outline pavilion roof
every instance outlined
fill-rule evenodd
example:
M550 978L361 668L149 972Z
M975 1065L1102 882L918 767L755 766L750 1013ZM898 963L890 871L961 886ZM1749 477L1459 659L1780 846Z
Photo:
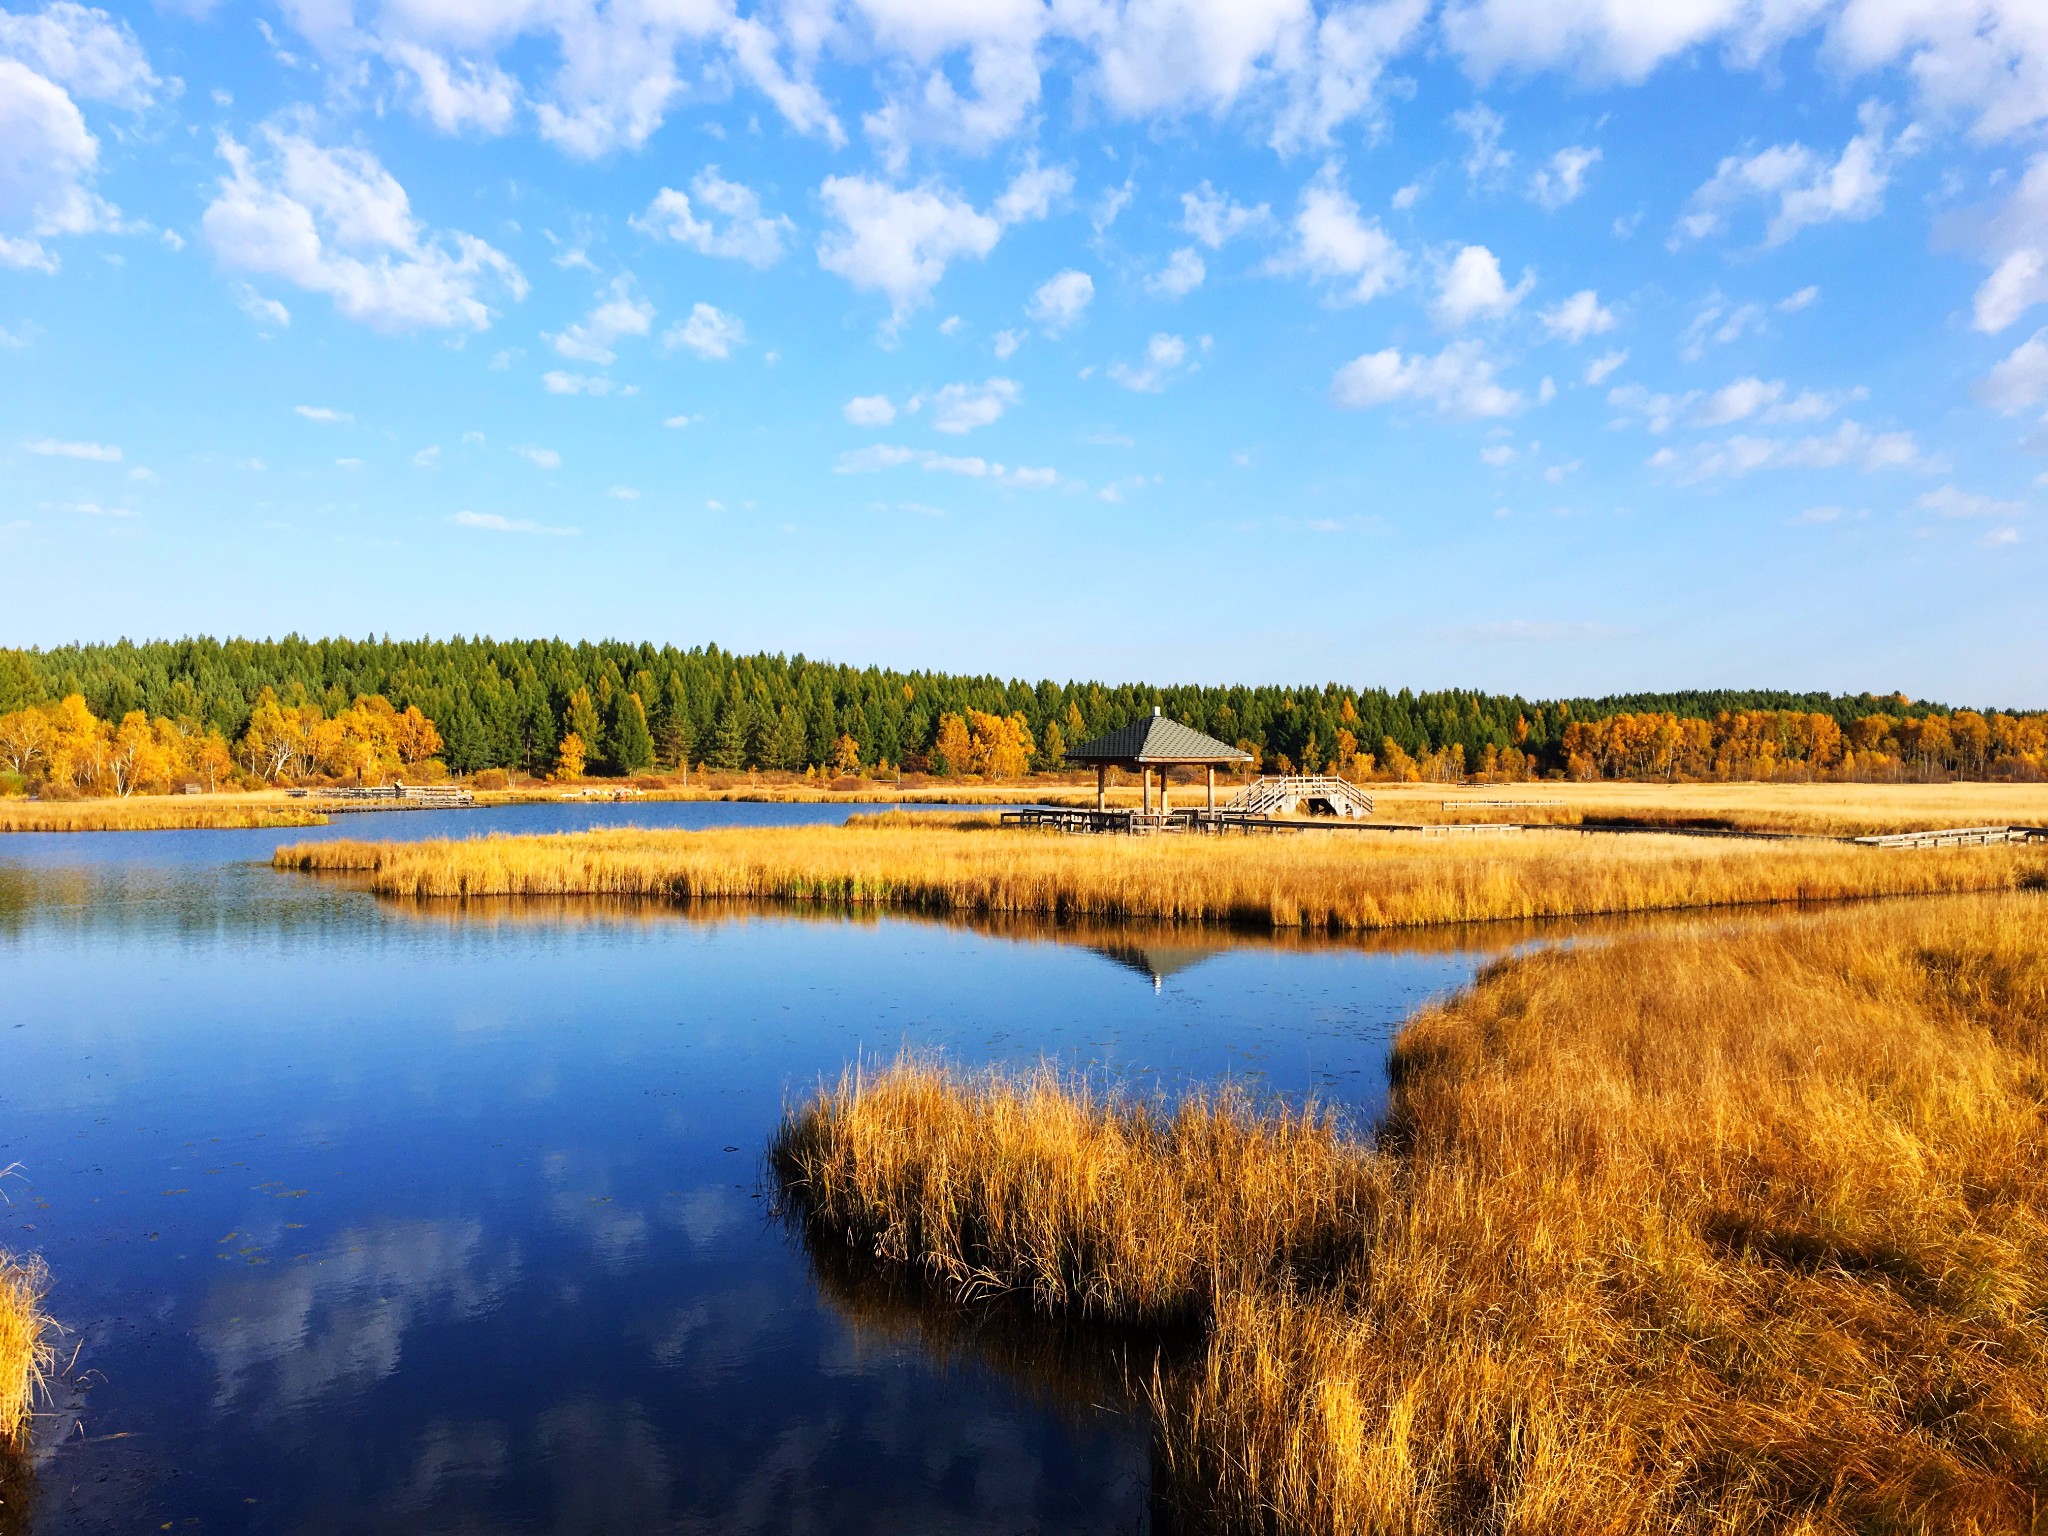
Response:
M1068 748L1067 760L1080 763L1133 764L1212 764L1249 762L1250 754L1155 712L1096 739Z

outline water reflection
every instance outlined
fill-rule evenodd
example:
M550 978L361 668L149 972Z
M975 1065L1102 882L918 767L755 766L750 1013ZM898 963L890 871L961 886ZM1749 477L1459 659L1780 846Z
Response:
M1461 983L1509 931L1436 947L993 920L584 903L417 906L250 863L112 856L66 865L0 844L0 1164L21 1159L30 1179L0 1211L0 1243L45 1253L90 1376L40 1447L39 1533L153 1530L543 1532L754 1530L1128 1532L1163 1527L1148 1419L1084 1352L1010 1345L986 1319L952 1341L819 1265L766 1209L755 1160L787 1100L856 1059L929 1046L971 1063L1057 1060L1145 1084L1237 1075L1374 1109L1392 1027L1421 1000Z

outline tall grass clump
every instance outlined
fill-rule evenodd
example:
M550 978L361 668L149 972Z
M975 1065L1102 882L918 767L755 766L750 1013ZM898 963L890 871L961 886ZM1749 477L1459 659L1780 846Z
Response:
M40 1260L21 1261L0 1253L0 1452L25 1450L34 1405L54 1364L53 1326L42 1305L48 1288L48 1274Z
M1300 833L1265 837L1077 837L969 826L932 827L891 825L702 831L634 830L381 844L341 840L283 847L273 857L278 868L363 874L379 893L418 898L593 895L671 900L764 900L976 914L1183 921L1282 929L1357 931L1462 922L1583 916L1704 907L2005 889L2048 879L2048 849L2024 844L1904 852L1830 843L1747 843L1655 835L1603 838L1559 831L1446 839L1417 834Z
M918 1060L836 1088L790 1114L771 1156L789 1204L818 1232L934 1278L958 1295L1024 1296L1047 1318L1083 1314L1134 1326L1176 1317L1200 1330L1195 1361L1153 1379L1160 1467L1221 1529L1335 1532L1969 1532L2038 1536L2048 1503L2048 947L2040 898L2005 895L1632 937L1523 956L1491 967L1470 991L1413 1019L1397 1041L1391 1112L1374 1136L1351 1136L1327 1117L1216 1094L1164 1109L1048 1078L961 1075Z
M329 817L307 809L257 803L215 803L171 797L152 797L142 800L0 801L0 833L293 828L326 825Z

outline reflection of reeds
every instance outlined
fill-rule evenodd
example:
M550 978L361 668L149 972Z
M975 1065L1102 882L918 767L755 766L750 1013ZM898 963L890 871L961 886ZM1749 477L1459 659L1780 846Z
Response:
M326 824L329 818L315 811L281 805L257 803L214 803L177 797L154 797L138 801L111 799L45 802L0 802L0 833L279 828L299 828Z
M2048 877L2048 852L2020 845L1902 852L1838 844L1735 843L1659 836L1598 839L1562 834L1450 842L1405 835L1294 834L1270 837L1078 838L1028 832L890 827L725 830L712 832L631 830L401 843L339 841L282 847L273 858L277 868L362 873L383 894L410 897L566 896L760 900L1099 919L1141 918L1342 931L1857 897L2006 889Z
M1167 1112L1050 1079L954 1075L917 1060L827 1093L790 1115L771 1154L788 1198L811 1222L958 1291L1019 1293L1048 1313L1134 1321L1188 1315L1206 1331L1203 1357L1186 1376L1162 1376L1155 1406L1170 1474L1239 1529L1552 1532L1944 1531L2034 1533L2048 1498L2048 951L2037 897L1992 897L1795 919L1737 930L1660 932L1526 956L1491 967L1471 992L1418 1016L1399 1040L1393 1116L1375 1141L1225 1094Z

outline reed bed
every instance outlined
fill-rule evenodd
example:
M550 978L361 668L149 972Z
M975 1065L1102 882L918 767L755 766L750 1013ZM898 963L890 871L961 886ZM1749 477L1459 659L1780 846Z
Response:
M1056 918L1149 919L1287 929L1366 931L1442 924L2005 889L2048 880L2048 848L2019 845L1903 852L1825 843L1761 844L1647 835L1608 839L1558 833L1438 838L1420 834L1320 833L1249 837L1088 838L976 828L889 825L692 832L636 830L399 843L342 840L282 847L273 858L279 869L360 874L378 893L415 898L606 896L671 900L764 900L976 914L1034 914Z
M52 1323L42 1307L48 1286L47 1271L39 1260L20 1261L0 1252L0 1451L24 1450L34 1405L54 1364Z
M1042 1315L1131 1324L1192 1317L1203 1332L1198 1360L1152 1378L1162 1479L1200 1494L1202 1523L1229 1530L1438 1533L2039 1532L2048 1503L2048 955L2040 897L2000 896L1789 918L1736 931L1663 933L1543 952L1496 964L1471 991L1412 1020L1397 1044L1394 1107L1375 1137L1353 1136L1325 1113L1258 1105L1229 1090L1167 1109L1047 1076L966 1076L918 1059L841 1085L791 1112L770 1153L788 1203L825 1240L848 1241L965 1296L1027 1296Z
M178 797L152 797L144 800L0 801L0 833L180 830L203 829L299 828L327 824L329 818L317 812L288 806L247 802L218 804Z

